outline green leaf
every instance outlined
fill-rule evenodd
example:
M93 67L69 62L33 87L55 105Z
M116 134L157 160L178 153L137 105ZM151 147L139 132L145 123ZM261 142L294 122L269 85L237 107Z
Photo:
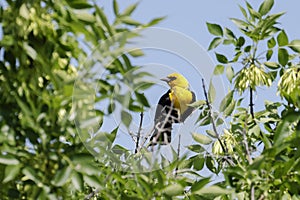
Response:
M279 46L283 46L288 45L288 38L284 30L283 30L278 34L277 39L277 41Z
M223 31L221 26L217 24L208 23L208 21L206 24L209 31L212 35L219 36L223 36Z
M222 101L221 101L219 109L221 113L222 112L228 107L228 105L232 102L233 98L233 95L234 91L233 90L231 91L226 95Z
M13 37L11 36L13 35L4 35L0 42L1 47L2 45L5 46L9 46L13 45L15 41Z
M274 144L275 146L281 144L289 138L289 134L290 135L292 131L292 127L291 129L293 123L298 121L300 118L299 112L291 112L284 116L276 128L276 130L274 136Z
M211 79L208 92L208 98L210 103L214 102L216 94L216 91L212 81Z
M214 49L215 48L221 44L222 42L222 38L218 37L217 37L213 39L209 46L208 50Z
M223 112L225 116L230 116L234 110L236 103L236 101L234 100L232 100L229 105L225 108L224 112Z
M25 3L23 3L20 8L19 12L20 16L21 16L26 19L29 19L30 13L30 12L27 7Z
M241 30L248 29L246 28L250 25L248 23L242 20L234 18L230 18L230 19L239 29L243 29Z
M205 135L197 133L192 133L192 136L195 141L201 144L207 145L211 143L212 141L212 139Z
M27 178L34 181L36 184L41 186L42 184L40 180L40 178L37 174L35 170L31 167L27 166L28 167L23 168L22 172L26 177Z
M127 111L123 110L121 112L121 117L123 124L127 127L129 127L132 121L132 118L131 113L130 115Z
M142 27L147 27L155 25L159 23L167 17L158 17L160 18L155 18L145 25Z
M282 48L281 47L278 51L278 62L283 66L284 66L288 63L289 57L288 51L286 49Z
M83 178L85 183L90 186L93 187L97 188L101 188L103 187L103 183L95 176L90 176L84 175Z
M76 190L81 191L85 188L84 187L83 176L75 171L72 172L71 180L73 185Z
M208 184L210 182L210 178L204 178L198 181L194 182L191 188L191 192L194 193L198 191Z
M300 53L300 40L294 40L290 42L288 46L295 52Z
M205 149L200 145L197 144L193 145L189 145L188 148L190 150L197 153L202 153Z
M132 57L139 57L144 55L144 52L140 49L135 49L128 52Z
M250 15L252 19L260 19L261 18L261 14L253 9L254 8L248 8ZM252 23L254 20L251 20Z
M272 48L275 47L276 43L276 41L272 36L272 38L268 40L267 44L268 48Z
M270 69L274 70L280 68L280 65L278 63L274 62L265 62L264 65Z
M117 0L113 0L113 10L115 15L118 16L119 14L119 6Z
M119 19L125 24L130 25L137 26L141 25L141 23L135 20L128 16L126 16Z
M98 7L96 7L97 14L98 14L102 22L107 30L107 31L111 36L112 32L112 28L108 21L108 20L103 10L104 9L102 9Z
M249 53L251 50L252 46L250 45L249 45L244 48L244 52Z
M274 0L264 0L262 4L260 5L259 9L259 13L262 15L266 15L272 8L274 4Z
M232 31L230 29L226 28L225 27L224 32L225 36L229 39L231 40L236 39L236 37Z
M273 50L268 50L266 54L266 59L269 60L270 60L273 54Z
M207 104L205 100L199 100L191 104L188 104L189 106L194 107L202 107L202 106Z
M245 18L249 18L248 17L246 10L240 5L239 4L239 8Z
M185 188L181 185L177 183L176 183L169 185L161 191L164 193L169 196L174 196L182 194L182 193L184 189Z
M128 151L129 150L124 147L120 145L117 144L115 145L111 148L112 152L116 154L120 154L120 155L125 153L128 152Z
M221 54L215 53L216 57L218 61L219 62L225 64L229 63L228 62L228 61L227 57Z
M71 171L72 173L72 168L69 166L67 166L57 171L52 181L50 182L54 185L59 187L64 185L70 177Z
M82 0L67 0L67 2L70 6L71 7L77 9L83 9L92 8L93 6L88 3L86 2L88 1Z
M134 3L136 4L133 4L129 6L123 11L122 15L127 16L131 15L135 10L137 7L139 3Z
M202 189L196 192L196 193L201 195L206 194L210 195L212 194L216 195L227 194L231 194L233 191L229 189L224 189L218 186L213 185L211 186L202 188Z
M5 177L2 182L5 183L6 183L14 179L15 179L15 178L19 173L22 165L18 164L19 165L7 165L5 168L4 177Z
M217 65L214 70L213 74L215 75L219 75L224 73L224 67L225 69L224 65Z
M9 155L0 155L0 163L4 164L5 165L16 165L20 163L19 160L14 157L15 156Z
M198 171L203 169L205 161L205 158L204 157L200 157L198 154L194 159L193 165L195 170L196 170Z
M25 42L23 43L23 47L29 57L30 56L34 61L37 57L37 53L36 50L29 45Z
M211 172L216 173L216 170L215 163L212 157L211 156L207 156L205 162L206 166Z
M76 15L77 19L87 23L90 23L91 24L96 22L95 16L87 11L85 10L80 10L76 12L73 13ZM72 47L69 47L66 45L63 46L67 49L73 50L72 49Z
M210 130L206 130L206 133L210 136L214 138L217 138L217 135L214 131Z
M201 116L200 116L198 121L202 120L201 121L199 124L199 126L203 126L207 125L211 123L211 119L210 116L205 116L201 118Z
M226 75L227 79L231 82L234 76L234 71L232 67L233 66L227 66L226 69Z
M238 47L242 47L245 43L245 38L241 36L242 37L239 37L236 44Z

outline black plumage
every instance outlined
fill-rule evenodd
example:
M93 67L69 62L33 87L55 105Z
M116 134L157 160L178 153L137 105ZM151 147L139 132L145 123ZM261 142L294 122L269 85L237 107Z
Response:
M168 90L159 100L156 110L154 121L154 132L150 140L151 141L150 145L155 145L158 143L163 145L168 144L171 142L171 137L172 125L173 123L177 123L184 122L189 115L193 112L194 108L192 107L188 107L186 111L182 114L179 117L179 110L173 106L173 104L171 100L170 101L170 96L171 90ZM193 103L196 99L194 92L192 92L192 101Z

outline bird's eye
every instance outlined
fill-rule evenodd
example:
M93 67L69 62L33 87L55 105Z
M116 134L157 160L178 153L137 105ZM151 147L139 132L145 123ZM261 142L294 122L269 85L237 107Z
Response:
M178 79L176 77L172 76L167 78L169 78L169 81L172 81Z

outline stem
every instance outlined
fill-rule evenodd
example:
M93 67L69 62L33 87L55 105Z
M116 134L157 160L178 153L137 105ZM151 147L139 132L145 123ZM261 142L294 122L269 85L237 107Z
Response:
M138 131L137 136L136 144L135 153L139 152L138 151L139 145L139 143L141 132L142 126L144 114L143 111L140 113L140 122Z
M242 132L243 136L243 142L245 146L246 153L247 159L250 165L252 164L253 160L252 160L248 144L247 140L246 131L247 122L247 118L246 117L244 127Z
M250 104L249 102L250 109L250 113L253 120L254 118L254 110L253 95L253 90L251 86L250 89Z
M255 200L255 189L253 185L251 187L251 195L250 199L253 200Z
M206 91L204 79L202 79L202 84L203 88L206 101L206 103L209 109L210 117L212 122L213 130L216 135L219 142L224 153L227 153L227 148L225 148L225 147L221 140L220 139L219 134L217 130L213 115L212 111L212 107L209 101L207 91Z
M179 134L179 140L177 150L177 160L179 160L180 151L181 139L181 134ZM178 164L175 169L175 178L177 176L178 166Z

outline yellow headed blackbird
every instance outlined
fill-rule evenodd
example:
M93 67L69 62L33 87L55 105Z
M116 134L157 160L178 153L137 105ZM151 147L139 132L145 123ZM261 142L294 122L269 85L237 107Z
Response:
M192 113L194 107L190 107L188 104L195 102L196 98L194 92L189 90L189 84L185 77L178 73L173 73L164 78L160 80L167 82L170 88L160 99L157 106L154 121L154 132L150 140L150 145L155 145L158 143L164 145L171 143L171 132L173 123L177 123L184 122L188 116Z

